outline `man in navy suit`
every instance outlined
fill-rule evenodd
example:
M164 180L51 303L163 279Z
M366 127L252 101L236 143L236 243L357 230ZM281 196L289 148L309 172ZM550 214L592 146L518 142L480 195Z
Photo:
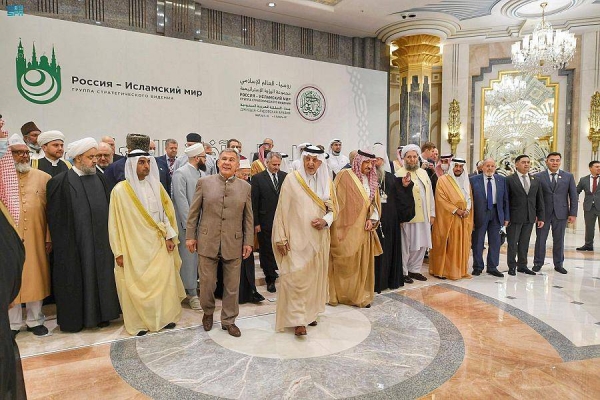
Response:
M510 209L510 223L507 229L507 238L508 246L507 255L509 271L509 275L515 276L517 271L530 275L536 275L536 273L527 267L527 258L531 234L535 223L539 230L544 226L545 210L543 192L539 179L529 174L531 163L530 158L526 155L520 155L515 160L516 172L506 179L509 197Z
M498 270L501 241L500 229L509 223L510 215L508 195L505 178L495 173L496 167L495 160L488 158L483 163L483 173L469 178L471 183L474 214L474 230L472 234L473 268L473 275L480 275L484 266L483 257L484 241L487 232L488 240L487 265L487 273L499 277L505 276Z
M533 271L538 273L545 261L546 243L551 227L553 239L553 257L554 269L563 275L568 272L563 268L564 254L564 239L567 223L574 223L577 215L578 201L578 196L574 178L571 173L560 170L562 155L557 152L550 152L546 158L547 171L543 171L534 175L539 181L542 187L545 206L545 223L543 227L536 229L536 238Z

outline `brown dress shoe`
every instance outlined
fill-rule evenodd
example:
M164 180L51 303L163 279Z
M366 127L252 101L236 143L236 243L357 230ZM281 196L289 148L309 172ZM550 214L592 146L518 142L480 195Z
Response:
M317 324L318 324L316 320L308 324L310 326L317 326Z
M213 323L213 316L211 313L210 315L206 314L205 313L202 319L202 324L205 331L209 331L212 329Z
M229 334L230 335L234 337L239 337L241 336L241 332L239 328L234 324L230 324L232 325L222 325L222 329L225 330L227 330Z
M296 336L300 336L307 335L306 327L304 326L297 326L295 329L295 334Z

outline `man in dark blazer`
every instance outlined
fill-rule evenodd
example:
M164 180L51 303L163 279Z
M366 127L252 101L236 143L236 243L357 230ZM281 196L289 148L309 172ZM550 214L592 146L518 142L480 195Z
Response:
M554 269L563 275L568 272L563 268L564 254L564 239L567 223L574 223L577 215L578 201L577 191L573 174L559 169L562 157L560 153L550 152L546 158L547 171L543 171L533 175L538 179L543 191L545 215L543 227L536 229L536 238L533 271L538 273L545 262L546 244L550 229L552 227L553 244L552 248Z
M270 152L266 158L267 169L253 176L251 181L252 191L252 202L255 232L258 236L260 263L264 273L268 291L272 293L276 292L275 282L278 275L276 271L277 266L273 251L271 240L273 221L278 202L280 189L287 174L280 170L282 158L281 154L276 152Z
M600 225L600 161L595 160L590 162L589 165L590 174L581 178L577 186L577 191L578 195L582 190L585 194L583 205L585 226L585 245L576 249L580 251L593 251L593 246L596 222L598 220Z
M474 215L474 230L472 234L473 268L473 275L480 275L484 268L483 255L484 244L486 233L488 238L487 265L486 272L494 276L501 277L505 276L498 270L501 241L501 228L509 224L510 216L508 193L506 185L506 179L500 175L494 173L496 169L496 161L490 158L484 161L482 165L482 173L469 178L471 183Z
M532 275L537 274L527 267L527 257L531 234L535 222L539 230L544 226L545 213L543 192L539 179L528 174L531 164L528 155L520 155L515 160L516 172L507 178L507 184L510 208L510 222L507 229L508 252L507 252L509 275L516 275L516 271Z
M169 168L169 164L164 156L155 157L159 171L160 182L169 195L171 197L171 180L172 180Z
M241 336L241 332L235 324L235 320L239 313L239 299L238 295L240 280L241 260L251 256L254 237L252 204L250 184L234 175L240 164L239 154L229 147L221 152L218 161L219 173L201 178L197 182L195 194L189 210L186 229L186 246L191 253L197 251L199 256L200 301L204 314L202 322L204 330L211 331L213 324L213 315L215 308L215 298L214 294L217 282L217 266L220 260L223 266L223 283L224 287L221 314L221 327L232 336L237 337Z

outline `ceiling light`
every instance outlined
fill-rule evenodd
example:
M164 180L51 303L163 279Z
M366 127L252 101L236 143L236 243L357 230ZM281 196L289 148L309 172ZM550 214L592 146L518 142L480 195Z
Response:
M271 2L267 3L267 6L270 7L275 7L276 5L276 3L274 2Z
M535 28L531 35L526 35L521 42L514 43L512 46L512 61L514 66L520 71L532 75L537 75L542 74L547 75L551 74L554 70L562 69L573 57L575 53L576 43L576 39L574 35L568 31L554 30L550 23L546 22L545 17L545 8L548 4L544 2L539 5L542 7L542 20Z

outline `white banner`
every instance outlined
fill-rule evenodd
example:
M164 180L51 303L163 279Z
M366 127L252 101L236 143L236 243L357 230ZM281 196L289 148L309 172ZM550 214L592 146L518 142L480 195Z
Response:
M9 132L18 132L21 125L33 120L42 131L56 129L65 133L68 142L87 136L114 135L119 146L124 146L126 133L144 133L159 141L169 138L184 142L186 133L196 132L220 150L228 137L241 139L246 156L266 137L274 138L276 150L292 154L293 146L305 141L327 146L330 139L338 137L344 141L344 152L376 142L385 143L387 127L387 73L253 51L157 36L34 16L8 17L6 12L0 12L0 112L6 120Z

